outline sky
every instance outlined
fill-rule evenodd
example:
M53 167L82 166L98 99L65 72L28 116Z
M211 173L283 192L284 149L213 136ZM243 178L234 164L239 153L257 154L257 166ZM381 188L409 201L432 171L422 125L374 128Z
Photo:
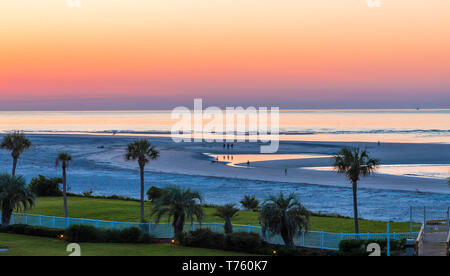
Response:
M57 110L166 109L181 105L192 106L194 98L202 98L205 105L278 106L284 108L450 108L450 0L383 0L380 8L370 8L364 0L80 0L80 7L70 7L65 0L0 0L0 110Z

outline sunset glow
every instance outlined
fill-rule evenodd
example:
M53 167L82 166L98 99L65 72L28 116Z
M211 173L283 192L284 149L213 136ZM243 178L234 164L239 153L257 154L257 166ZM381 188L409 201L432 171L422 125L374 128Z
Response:
M0 108L5 110L76 109L132 109L171 108L177 105L190 105L194 97L200 97L210 104L278 105L283 108L384 108L447 107L450 100L450 2L446 0L384 0L381 8L369 8L364 0L286 0L158 0L152 1L126 0L82 0L80 8L69 8L64 0L16 0L0 2L0 93L2 100Z

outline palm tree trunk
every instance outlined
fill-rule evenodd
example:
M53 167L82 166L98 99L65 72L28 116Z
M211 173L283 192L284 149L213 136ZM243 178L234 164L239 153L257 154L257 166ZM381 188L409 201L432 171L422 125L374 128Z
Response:
M66 219L68 216L67 199L67 193L66 176L66 166L63 164L62 168L63 172L63 193L64 209L64 213Z
M286 247L292 249L296 249L296 247L292 237L289 234L287 230L286 226L282 226L281 229L280 233L282 238L285 243Z
M232 234L232 225L231 221L227 219L226 221L225 219L225 223L224 228L226 234Z
M18 158L14 157L13 158L13 163L12 172L12 176L15 176L16 169L18 160Z
M2 210L1 223L2 227L6 227L10 225L10 221L12 213L12 211L10 207L8 205L4 204L2 206Z
M173 224L175 237L178 239L182 234L184 229L185 219L184 214L179 214L174 216L174 220Z
M144 218L144 167L142 166L140 166L140 182L141 186L140 193L140 209L141 223L144 223L145 219Z
M353 189L353 199L354 215L355 233L358 234L359 234L359 228L358 211L357 194L357 181L353 181L352 185Z

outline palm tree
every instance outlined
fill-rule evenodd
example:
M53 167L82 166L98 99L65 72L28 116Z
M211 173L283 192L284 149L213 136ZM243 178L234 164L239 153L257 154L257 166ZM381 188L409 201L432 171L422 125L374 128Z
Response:
M232 218L238 216L237 212L240 210L236 208L234 204L227 204L223 206L218 206L215 214L213 215L219 217L225 220L225 222L224 229L226 234L231 234L232 232L232 224L231 222Z
M65 152L60 152L56 161L56 165L57 167L60 163L61 164L62 170L63 193L64 207L64 214L66 218L68 217L67 198L67 187L66 170L72 160L72 156L69 153Z
M15 210L19 211L30 208L34 205L35 200L35 196L26 185L24 178L21 176L14 176L7 174L2 174L0 177L0 200L2 215L1 219L1 223L3 227L9 226L12 213Z
M295 245L293 239L296 234L300 234L302 229L308 230L310 213L297 199L294 193L289 194L286 198L281 192L278 196L271 195L263 204L261 211L259 220L263 228L263 234L267 231L272 235L280 235L288 248L292 248L295 249Z
M159 158L159 151L153 146L151 144L147 139L141 139L133 142L128 145L127 151L125 155L125 160L137 160L139 165L140 171L140 181L141 187L140 196L141 222L144 222L144 169L146 165L151 160L155 160Z
M255 195L245 195L243 199L240 202L244 208L250 211L254 211L258 209L259 207L259 202L256 198Z
M202 221L204 214L200 204L203 200L202 196L197 192L189 190L191 189L175 186L170 186L165 189L167 192L157 199L150 216L156 215L156 222L159 222L162 216L167 215L169 222L173 216L173 221L172 225L174 229L176 238L179 238L183 231L186 219L189 219L193 224L195 216L200 223Z
M11 155L13 159L12 176L16 175L15 174L17 163L19 158L22 153L31 147L31 141L27 138L23 132L17 131L15 131L6 135L5 135L1 144L1 148L4 149L11 151Z
M365 177L371 175L377 168L380 163L378 159L371 158L366 150L361 150L358 148L352 150L348 148L343 148L339 154L334 157L334 164L333 166L336 171L341 174L345 174L352 184L353 192L354 221L355 227L355 233L359 233L358 213L357 194L357 184L361 176Z

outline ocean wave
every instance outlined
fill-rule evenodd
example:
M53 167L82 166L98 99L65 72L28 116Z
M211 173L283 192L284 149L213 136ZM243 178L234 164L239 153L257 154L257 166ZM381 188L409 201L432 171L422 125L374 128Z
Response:
M325 134L342 135L365 134L421 134L444 135L450 135L450 130L440 129L380 129L358 130L347 130L325 129L319 129L315 130L280 130L279 135L308 135ZM20 130L26 133L33 134L40 134L44 133L57 134L67 134L71 133L82 134L86 133L91 134L127 134L158 135L158 134L165 135L171 134L171 131L157 130L147 130L143 131L127 130L52 130ZM0 133L7 133L12 130L2 130ZM184 134L191 134L196 133L193 131L189 131ZM245 132L246 137L247 136L252 134L249 132ZM213 132L212 134L222 134Z

